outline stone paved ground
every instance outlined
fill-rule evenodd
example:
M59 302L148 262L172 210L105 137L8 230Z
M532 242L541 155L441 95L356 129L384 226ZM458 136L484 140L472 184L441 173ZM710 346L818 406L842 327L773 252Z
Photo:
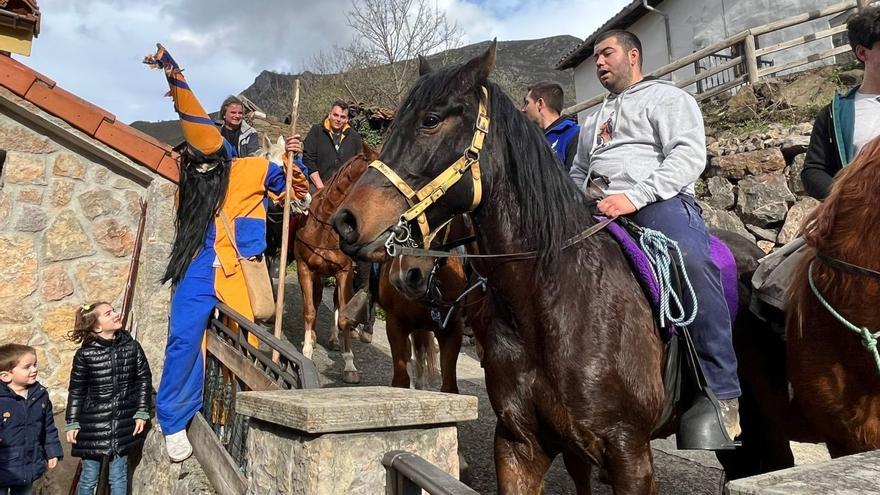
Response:
M459 438L462 451L472 468L465 481L481 494L496 493L497 489L492 456L492 436L495 424L495 417L487 398L482 370L475 358L473 347L464 347L458 366L459 386L461 393L479 397L479 420L459 426ZM720 492L721 469L712 453L675 450L674 438L653 441L655 467L659 492L671 494L716 494ZM361 385L390 385L391 369L390 352L385 335L383 322L377 321L373 344L364 344L359 341L353 343L355 362L361 374ZM342 383L343 363L341 353L327 350L332 312L325 304L320 308L318 322L318 346L313 357L324 387L346 386ZM294 275L293 280L288 278L284 334L297 348L301 348L303 336L301 294ZM559 458L552 467L545 484L546 494L574 494L574 488ZM829 458L823 446L799 444L794 447L798 463L816 462ZM598 482L594 473L593 492L602 495L612 493L609 487ZM324 302L332 304L332 293L326 288Z

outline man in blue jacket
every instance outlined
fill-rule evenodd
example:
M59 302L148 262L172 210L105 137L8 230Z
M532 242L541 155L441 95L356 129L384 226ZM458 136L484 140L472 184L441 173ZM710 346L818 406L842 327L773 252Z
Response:
M829 194L834 175L856 156L860 147L880 134L880 7L872 7L852 16L847 23L848 38L854 54L858 60L864 64L864 78L862 84L842 95L836 94L832 102L820 111L814 124L801 178L807 193L817 199L822 200Z
M527 94L523 100L522 111L531 120L541 127L549 144L556 154L564 171L569 172L577 150L580 128L574 116L561 116L564 97L562 86L553 81L545 80L528 87Z
M0 347L0 494L27 495L31 494L31 486L47 469L53 469L63 454L53 416L53 408L46 388L37 382L37 360L35 348L19 344L5 344Z

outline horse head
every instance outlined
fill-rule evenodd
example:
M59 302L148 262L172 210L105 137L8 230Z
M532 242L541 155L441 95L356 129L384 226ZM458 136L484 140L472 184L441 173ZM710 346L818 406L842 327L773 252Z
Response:
M280 135L274 143L265 135L263 137L263 144L262 155L270 161L276 164L281 165L286 163L285 139Z
M479 150L489 131L487 79L494 66L496 45L494 41L484 53L463 64L437 71L431 71L426 62L420 64L421 75L399 111L395 123L379 157L352 188L331 221L340 236L342 249L350 256L377 261L385 259L385 244L390 235L400 236L400 230L412 231L414 237L426 242L431 226L441 225L456 215L472 211L479 202L479 198L489 193L484 176L492 173L485 167L480 170ZM420 205L423 211L414 211L412 218L401 219L415 205Z

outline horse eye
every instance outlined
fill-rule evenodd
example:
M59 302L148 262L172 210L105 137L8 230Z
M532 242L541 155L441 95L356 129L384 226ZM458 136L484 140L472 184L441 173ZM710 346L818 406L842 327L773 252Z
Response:
M432 129L438 126L440 122L440 118L434 114L429 114L424 117L422 123L422 127L425 128Z

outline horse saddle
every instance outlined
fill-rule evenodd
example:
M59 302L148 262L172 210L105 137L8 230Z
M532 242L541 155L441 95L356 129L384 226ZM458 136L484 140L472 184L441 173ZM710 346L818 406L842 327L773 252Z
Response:
M719 402L707 385L688 327L676 327L668 323L659 330L666 344L666 359L663 372L665 399L663 412L654 432L671 432L671 426L678 422L677 443L679 449L696 450L727 450L735 448L739 443L730 438L725 430ZM641 228L629 219L619 219L608 224L605 229L619 244L642 287L659 321L660 302L660 286L649 259L636 240ZM730 311L731 321L735 320L738 307L738 279L735 258L727 245L716 237L710 235L710 254L713 261L720 269L725 300ZM672 263L673 289L682 297L679 275L685 268Z

